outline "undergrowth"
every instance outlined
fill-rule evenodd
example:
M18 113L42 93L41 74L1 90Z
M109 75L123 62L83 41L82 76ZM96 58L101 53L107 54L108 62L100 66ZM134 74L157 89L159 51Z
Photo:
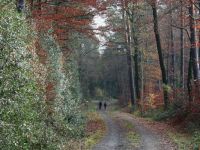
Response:
M89 112L87 115L88 120L87 122L86 131L85 129L86 134L86 138L83 140L85 141L84 144L84 148L86 149L90 149L101 140L106 131L106 126L103 120L100 115L96 112Z
M93 110L95 105L91 104L92 108L88 110L90 111L85 112L85 114L87 118L87 122L86 122L84 135L82 138L76 139L71 138L65 145L63 148L65 150L89 150L93 148L103 137L105 134L106 130L106 126L100 114L99 114L95 111L91 111L91 109Z
M180 150L199 150L200 148L200 125L198 117L191 113L192 112L187 111L186 106L185 104L179 101L175 101L175 102L171 104L167 110L165 112L162 108L156 109L150 109L146 111L141 113L139 110L134 111L133 113L134 115L139 117L143 117L148 120L157 121L166 121L173 126L183 130L185 131L183 133L178 131L175 133L170 132L169 135L169 136L177 145Z

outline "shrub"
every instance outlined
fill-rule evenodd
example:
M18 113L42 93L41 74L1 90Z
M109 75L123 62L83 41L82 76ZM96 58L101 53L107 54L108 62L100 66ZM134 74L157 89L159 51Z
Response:
M33 43L35 39L24 15L17 13L15 6L15 1L10 0L8 3L0 3L5 4L0 12L0 82L0 149L4 150L39 149L62 149L62 148L70 137L79 138L83 136L84 130L85 119L79 110L79 106L81 97L80 86L79 84L77 64L72 54L69 60L63 59L65 61L61 63L62 58L64 57L55 39L50 35L46 35L40 39L42 43L42 47L48 52L48 62L44 65L40 64L36 54L35 55ZM45 100L45 95L44 91L48 80L52 81L55 85L55 98L52 104L47 104ZM54 115L48 115L48 109L52 109Z
M45 125L41 118L43 118L44 102L40 99L42 98L42 94L37 85L36 79L33 75L33 72L30 60L33 59L31 53L26 49L32 40L32 36L29 25L26 22L25 16L21 15L16 12L15 4L10 1L4 8L5 10L0 11L0 47L1 51L0 56L0 119L0 149L6 150L15 149L15 150L22 149L27 149L46 146L41 144L44 139L44 133Z

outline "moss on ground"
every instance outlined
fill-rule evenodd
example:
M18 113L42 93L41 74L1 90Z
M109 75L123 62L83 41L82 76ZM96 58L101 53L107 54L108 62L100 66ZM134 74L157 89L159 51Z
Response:
M171 139L177 144L178 148L178 150L200 150L199 136L195 134L196 132L192 135L181 133L175 133L169 132L168 134Z
M169 136L176 145L177 143L178 149L179 150L193 150L192 142L191 137L191 136L181 133L175 133L169 132L168 134Z
M83 138L79 139L73 139L69 141L67 141L67 144L61 149L66 150L91 150L93 146L94 146L102 139L106 132L106 126L104 121L103 120L103 119L99 113L95 111L93 106L87 111L89 112L85 112L85 116L87 117L87 120L85 128L85 134Z
M136 132L134 125L130 122L126 120L123 120L123 122L119 122L120 125L125 132L126 137L127 139L133 147L138 148L139 148L141 139L140 135Z
M84 140L84 149L87 150L91 149L94 145L95 145L102 139L106 132L106 127L105 123L100 115L96 112L89 112L87 115L88 119L86 129L86 138Z

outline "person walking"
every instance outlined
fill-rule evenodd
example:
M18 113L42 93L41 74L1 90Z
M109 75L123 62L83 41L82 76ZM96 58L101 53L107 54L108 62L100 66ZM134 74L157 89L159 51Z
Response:
M99 103L99 110L101 110L102 104L101 100Z
M104 102L104 108L106 111L107 104L108 103Z

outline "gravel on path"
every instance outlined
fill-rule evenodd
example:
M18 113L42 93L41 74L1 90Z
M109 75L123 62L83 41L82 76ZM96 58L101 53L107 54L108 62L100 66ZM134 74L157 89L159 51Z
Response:
M107 128L107 133L100 143L99 143L92 149L95 150L135 150L128 146L129 145L123 132L120 128L118 124L113 120L107 112L100 112L106 124Z
M114 117L118 119L113 119L109 114L109 113L105 111L101 111L100 113L102 116L106 124L107 128L107 133L100 143L99 143L91 150L177 150L176 146L165 136L159 133L155 132L155 130L156 129L152 130L151 129L146 127L145 122L141 122L134 117L129 114L120 112L114 113ZM123 121L124 120L128 121L134 125L136 132L140 135L141 139L141 144L139 148L136 148L130 145L125 135L124 130L120 128L119 124L117 122L119 119Z
M115 117L116 116L119 118L117 119L122 119L130 122L133 124L136 131L141 137L141 145L139 149L140 150L177 150L177 146L168 138L165 131L163 131L163 134L156 132L156 126L149 126L148 123L143 120L144 121L140 121L138 118L134 117L130 114L118 112L119 113L115 113Z

